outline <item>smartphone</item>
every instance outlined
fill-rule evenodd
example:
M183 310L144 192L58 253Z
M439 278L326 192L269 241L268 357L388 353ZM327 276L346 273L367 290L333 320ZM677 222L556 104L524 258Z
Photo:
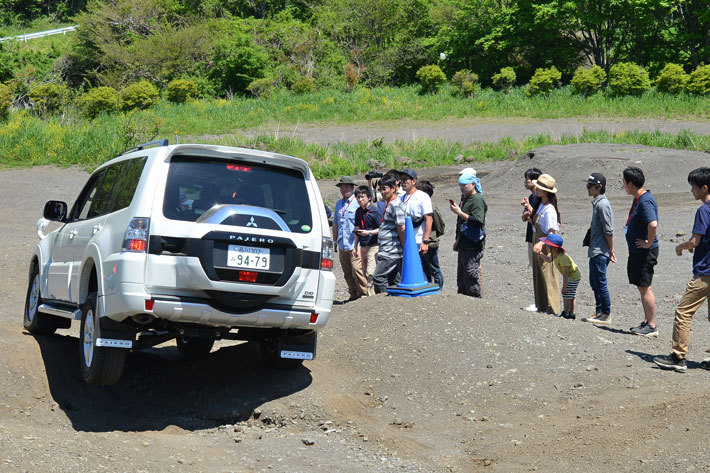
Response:
M454 201L450 199L448 199L448 202L451 204L449 205L454 205Z

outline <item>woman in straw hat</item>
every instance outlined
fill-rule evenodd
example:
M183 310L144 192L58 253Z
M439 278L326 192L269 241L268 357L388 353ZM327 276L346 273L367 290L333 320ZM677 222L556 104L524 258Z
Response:
M533 269L533 281L535 301L538 312L546 313L555 315L560 313L560 295L558 281L554 266L549 257L550 249L540 242L541 238L547 237L550 233L557 233L559 229L559 212L557 208L557 191L555 179L547 174L542 174L537 179L532 181L536 194L542 200L537 210L530 218L533 225L533 242L539 242L534 246ZM548 257L544 259L541 255Z

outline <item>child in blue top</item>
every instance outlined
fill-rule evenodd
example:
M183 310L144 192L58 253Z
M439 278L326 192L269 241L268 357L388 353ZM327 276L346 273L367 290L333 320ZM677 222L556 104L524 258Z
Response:
M691 239L676 246L676 254L681 257L683 250L687 250L693 254L693 275L680 302L676 308L672 341L672 353L668 356L660 356L653 359L654 363L664 369L672 369L678 372L683 372L687 371L686 358L689 341L691 319L695 313L706 301L710 295L710 168L702 167L692 171L688 176L688 181L691 186L691 192L696 200L700 200L702 204L696 211ZM710 360L704 360L700 366L706 369L710 369Z

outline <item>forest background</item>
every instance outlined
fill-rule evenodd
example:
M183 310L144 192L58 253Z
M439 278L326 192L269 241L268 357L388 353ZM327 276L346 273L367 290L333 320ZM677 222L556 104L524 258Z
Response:
M192 135L221 134L270 123L347 122L379 120L482 116L558 117L563 116L638 116L710 118L710 0L117 0L0 0L0 37L69 24L79 24L78 30L67 35L28 42L0 42L0 101L6 103L0 128L0 165L85 163L88 150L90 166L141 140L176 133ZM327 149L262 136L243 143L326 161L319 172L327 175L366 168L365 155L375 155L386 165L403 152L422 155L423 164L438 164L462 153L485 159L510 156L530 143L507 141L474 149L431 143L411 143L397 147L375 142ZM587 136L588 140L637 141L708 149L708 136L677 135ZM675 88L659 81L670 62L675 68ZM586 89L573 82L580 70L589 72ZM624 90L613 83L615 68L624 70ZM640 87L626 87L640 70ZM543 145L552 140L542 136L532 140ZM695 90L684 87L694 76Z

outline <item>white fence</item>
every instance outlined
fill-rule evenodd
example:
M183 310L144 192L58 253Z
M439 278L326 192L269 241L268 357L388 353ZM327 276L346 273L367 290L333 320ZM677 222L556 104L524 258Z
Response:
M34 39L52 35L61 34L65 34L70 31L73 31L79 26L77 25L51 30L44 31L9 37L0 38L0 42L5 42L14 40L19 41L26 41L30 39Z

